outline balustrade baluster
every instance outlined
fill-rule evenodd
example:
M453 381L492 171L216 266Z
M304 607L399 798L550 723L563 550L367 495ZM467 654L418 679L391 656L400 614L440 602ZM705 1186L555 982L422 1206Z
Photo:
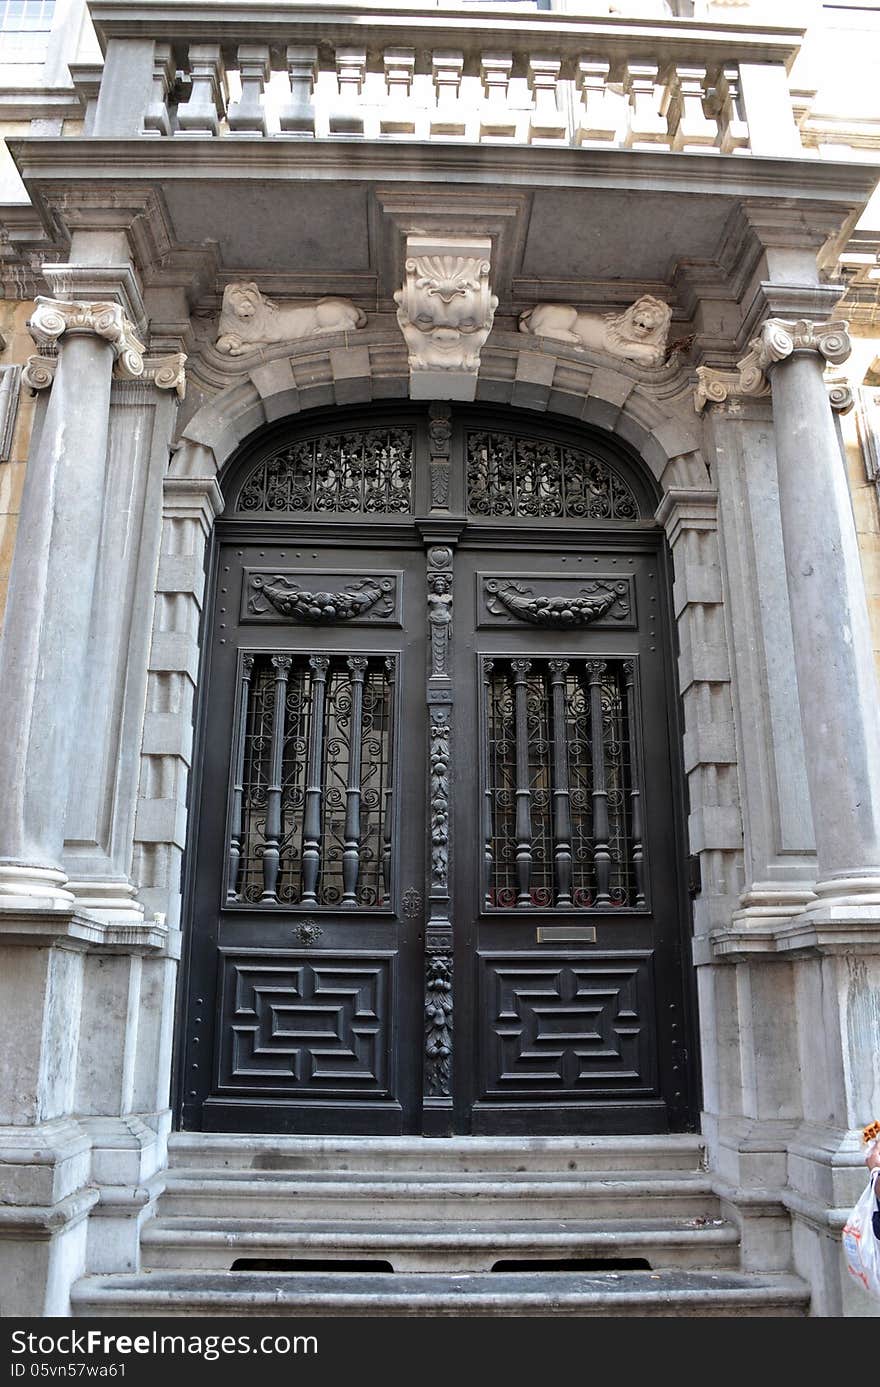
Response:
M609 842L609 821L605 758L602 695L602 680L607 667L604 661L587 661L586 666L590 696L592 775L593 851L597 888L596 905L610 905L610 882L611 856Z
M254 657L247 654L242 661L236 729L233 750L233 771L234 775L227 868L227 899L232 900L238 897L238 882L241 863L243 831L244 785L244 771L249 703L250 683L253 671Z
M317 47L289 45L285 51L291 92L290 101L283 106L280 113L280 127L282 131L313 137L316 131L314 93L317 72L318 56Z
M271 663L275 671L275 685L265 829L265 839L263 851L263 889L260 899L264 902L277 902L277 886L280 864L280 843L282 827L281 805L283 753L286 717L286 705L287 685L293 658L289 656L272 656Z
M301 905L314 905L318 903L316 894L321 858L321 828L323 789L322 771L323 767L324 713L329 658L325 656L311 656L308 663L312 672L306 790L304 802Z
M739 67L725 67L718 76L715 86L715 90L718 104L718 127L716 137L716 142L722 153L730 153L737 149L749 147L749 127L744 115L739 80Z
M568 132L567 121L558 109L557 88L562 62L557 58L540 55L530 55L528 62L528 82L534 98L535 108L529 120L529 142L566 139Z
M479 129L481 139L513 139L517 132L516 116L508 108L508 88L513 61L512 54L483 54L481 61L481 78L485 94L485 101L481 110Z
M565 678L569 666L569 661L551 660L549 665L552 705L553 753L553 783L552 787L554 854L555 904L559 907L572 907L571 889L572 865L571 836L572 832L566 720Z
M144 117L144 130L146 134L167 136L171 134L171 122L168 107L168 99L175 80L176 70L171 47L169 43L156 43L154 55L151 98Z
M660 72L656 63L627 62L623 88L630 97L631 105L624 142L627 147L669 143L667 122L659 113L657 87Z
M415 50L410 48L388 48L383 54L385 82L388 96L388 107L380 114L379 127L381 135L410 135L415 133L415 121L411 98L411 91L415 66Z
M364 114L360 100L366 75L366 49L339 47L335 52L339 101L328 117L330 134L364 135Z
M612 142L616 139L619 121L611 106L611 95L608 91L610 65L608 61L581 58L578 63L578 84L583 95L584 109L575 137L576 144Z
M360 841L361 775L364 680L368 661L362 657L349 657L346 662L351 675L351 700L348 772L346 794L346 810L342 866L343 880L343 892L342 905L349 908L357 907L357 887L360 865Z
M178 124L180 128L177 134L218 135L220 131L220 120L225 113L228 94L225 69L220 44L191 44L188 51L192 88L190 100L178 107Z
M706 117L704 106L706 95L706 67L702 66L676 64L670 71L664 103L668 131L672 149L677 151L689 148L714 146L717 138L717 124Z
M466 121L460 101L460 91L464 62L463 52L434 51L432 55L432 78L436 93L436 107L430 118L430 132L432 136L463 137L466 133Z
M517 907L531 906L532 843L531 794L529 775L528 696L527 675L531 668L531 661L516 659L511 661L514 684L514 707L516 786L515 794L516 806L515 824L516 844L516 868L518 888Z
M241 99L229 106L228 121L231 132L238 132L267 134L266 116L262 100L263 92L270 75L270 57L268 45L256 44L239 44L237 51L237 56L242 88Z

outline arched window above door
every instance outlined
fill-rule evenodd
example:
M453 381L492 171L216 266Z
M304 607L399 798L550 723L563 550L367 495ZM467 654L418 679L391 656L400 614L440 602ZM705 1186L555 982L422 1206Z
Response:
M378 419L366 426L352 414L350 427L340 428L339 412L302 430L292 421L278 425L246 444L233 466L226 513L240 516L385 518L391 520L444 510L487 521L573 521L583 524L631 524L651 519L656 502L650 482L623 445L581 424L539 432L531 421L485 410L434 404L427 410L410 408L391 420Z

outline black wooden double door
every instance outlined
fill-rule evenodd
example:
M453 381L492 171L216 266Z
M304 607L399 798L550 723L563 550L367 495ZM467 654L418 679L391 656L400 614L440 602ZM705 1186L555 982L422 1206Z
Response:
M304 541L250 535L241 525L218 542L206 710L200 738L189 972L181 1069L183 1125L210 1130L306 1133L611 1133L664 1131L688 1125L685 996L680 937L683 916L661 551L653 533L595 540L559 533L501 538L486 525L442 530L402 524L345 532L317 524Z

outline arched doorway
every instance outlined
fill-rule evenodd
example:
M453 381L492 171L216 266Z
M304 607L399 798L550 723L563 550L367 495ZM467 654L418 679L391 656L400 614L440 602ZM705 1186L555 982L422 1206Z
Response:
M189 940L181 1071L181 1121L188 1129L332 1133L634 1133L685 1129L695 1112L688 984L682 943L687 914L666 556L652 482L622 445L593 430L482 408L408 405L282 422L250 439L228 466L213 552L188 888Z

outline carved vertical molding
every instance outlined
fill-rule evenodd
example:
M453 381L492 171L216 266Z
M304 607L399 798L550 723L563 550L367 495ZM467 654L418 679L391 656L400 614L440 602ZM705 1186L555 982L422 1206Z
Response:
M431 510L449 510L450 469L450 445L452 426L450 410L446 404L434 402L429 408L430 470L431 502Z
M427 694L429 717L428 783L430 839L427 890L429 913L425 935L424 1051L424 1132L438 1136L449 1132L451 1126L453 1018L453 935L450 911L450 781L453 699L451 644L450 639L453 616L453 551L450 545L440 544L430 547L427 554L427 592L429 644Z

